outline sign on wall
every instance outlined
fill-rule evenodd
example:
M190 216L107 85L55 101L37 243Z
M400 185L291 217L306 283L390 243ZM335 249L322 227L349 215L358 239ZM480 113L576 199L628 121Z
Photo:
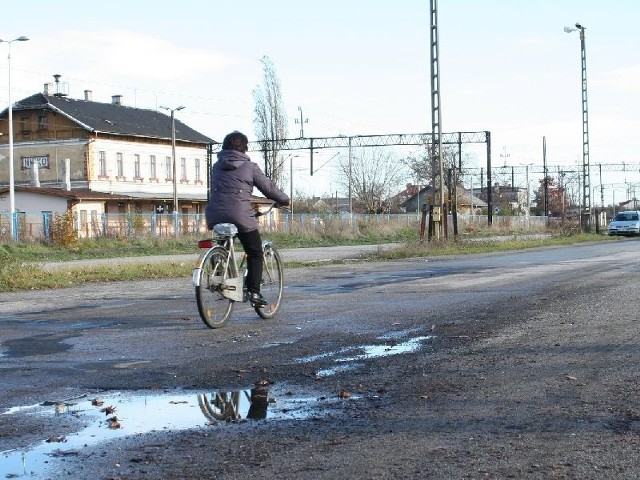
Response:
M23 170L27 169L31 169L33 162L37 162L39 168L50 168L49 159L48 154L43 156L27 156L21 157L21 167Z

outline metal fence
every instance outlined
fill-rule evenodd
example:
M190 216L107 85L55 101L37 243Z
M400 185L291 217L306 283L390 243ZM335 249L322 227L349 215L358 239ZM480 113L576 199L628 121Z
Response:
M208 234L204 214L177 215L163 214L116 214L110 213L84 217L74 216L73 221L73 235L82 238L106 237L111 238L144 238L186 236L202 237ZM278 212L278 216L260 217L261 230L304 235L332 235L355 236L374 231L392 231L399 228L414 228L418 231L421 219L418 214L305 214L282 214ZM17 213L14 217L14 241L28 242L33 241L50 241L57 222L61 221L59 217L47 212L38 214ZM546 229L549 219L535 216L494 216L492 229L516 231L542 231ZM471 232L486 228L487 224L487 217L482 215L457 215L458 233ZM0 214L0 243L12 242L10 220L12 216L8 214ZM453 233L453 218L448 218L448 231Z

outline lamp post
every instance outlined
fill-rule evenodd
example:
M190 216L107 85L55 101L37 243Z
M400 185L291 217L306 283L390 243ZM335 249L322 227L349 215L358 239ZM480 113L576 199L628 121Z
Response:
M298 155L290 155L289 157L290 163L289 167L290 167L289 189L290 193L290 200L289 211L292 215L294 213L293 188L293 158L297 158L300 156Z
M12 40L4 40L0 39L0 43L8 43L8 89L9 93L8 102L8 115L9 155L9 185L10 207L10 215L11 237L13 241L17 240L17 231L15 223L15 213L14 160L13 135L13 116L11 92L11 44L15 41L29 41L28 37L24 36L20 36Z
M184 106L179 106L175 108L171 108L166 106L161 106L159 107L170 112L171 116L171 134L172 156L173 203L174 229L175 235L178 236L178 206L177 183L177 167L176 163L175 140L175 112L184 109Z
M583 137L583 179L582 183L583 193L583 205L584 211L581 217L581 222L584 231L590 231L591 227L590 167L589 154L588 114L587 89L586 56L585 33L585 27L576 22L575 27L564 27L565 33L570 33L575 31L579 31L581 46L582 98L582 115Z

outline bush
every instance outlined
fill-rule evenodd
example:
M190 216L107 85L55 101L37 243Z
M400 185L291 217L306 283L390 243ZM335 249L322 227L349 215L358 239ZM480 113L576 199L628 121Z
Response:
M64 247L75 245L77 243L78 239L77 231L75 229L74 215L69 211L61 215L59 214L54 215L51 224L51 239L54 245Z

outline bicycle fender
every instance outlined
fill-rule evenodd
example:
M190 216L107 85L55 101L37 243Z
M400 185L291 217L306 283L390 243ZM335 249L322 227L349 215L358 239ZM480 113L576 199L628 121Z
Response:
M205 257L209 250L203 250L200 254L193 271L192 276L192 282L195 287L200 287L200 275Z

